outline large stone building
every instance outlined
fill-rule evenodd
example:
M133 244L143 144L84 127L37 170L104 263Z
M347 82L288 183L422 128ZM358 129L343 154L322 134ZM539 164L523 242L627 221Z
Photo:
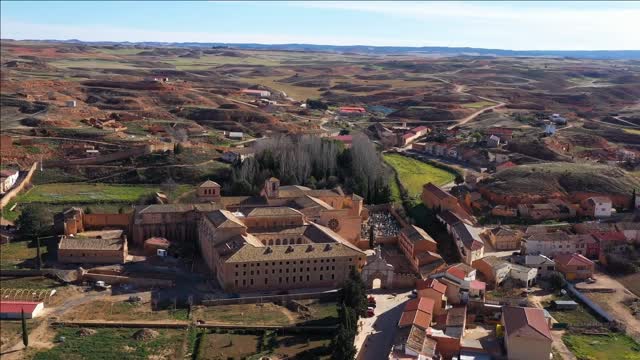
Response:
M114 231L96 232L96 234L86 233L81 236L68 237L63 235L58 244L57 255L59 263L105 264L117 264L124 263L128 255L128 249L126 236L122 235L122 231Z
M202 255L208 267L225 290L234 292L278 289L336 287L346 279L351 269L361 270L366 262L366 255L358 248L327 227L308 221L302 213L294 209L286 207L256 208L246 213L240 212L232 213L225 210L214 211L201 218L199 225L199 243Z
M362 221L369 215L360 196L354 194L346 196L341 189L315 190L301 186L280 186L279 179L271 178L266 181L260 196L221 197L221 186L212 181L207 181L198 187L196 193L199 204L160 204L137 206L131 214L84 214L81 209L71 209L55 216L56 227L66 243L70 241L71 236L90 229L123 228L131 236L131 246L142 249L146 239L157 237L164 238L173 243L187 243L198 244L208 268L225 290L237 292L294 288L337 287L353 268L360 271L366 262L366 257L359 247L366 247L369 242L360 238ZM113 258L114 262L123 262Z

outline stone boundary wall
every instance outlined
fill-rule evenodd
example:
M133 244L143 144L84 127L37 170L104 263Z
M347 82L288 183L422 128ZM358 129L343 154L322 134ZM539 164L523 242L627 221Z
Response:
M161 287L171 287L175 286L174 281L170 280L163 279L143 278L135 278L126 276L112 275L101 274L91 273L87 273L82 276L83 280L98 281L103 281L107 284L113 285L124 284L129 284L142 287L150 287L154 286Z
M304 293L281 295L277 295L254 297L227 298L221 299L203 300L201 305L208 306L239 304L251 304L269 302L280 303L284 303L291 300L318 299L319 300L336 300L338 295L338 289L326 292L320 292Z
M34 162L29 170L27 174L21 182L17 185L4 194L4 195L0 201L0 208L4 207L28 185L29 185L34 173L37 168L38 163Z

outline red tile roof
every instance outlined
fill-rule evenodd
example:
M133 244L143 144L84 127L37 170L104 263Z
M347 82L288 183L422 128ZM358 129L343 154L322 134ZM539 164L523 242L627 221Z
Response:
M457 267L451 267L445 271L447 273L463 281L466 275L465 272L461 269Z
M506 336L510 336L515 335L521 337L543 337L551 341L552 339L549 327L543 311L542 309L534 308L512 307L503 307L503 319Z
M420 280L416 282L416 289L419 290L429 289L430 288L442 294L446 293L447 285L441 282L436 279L428 279L426 280Z
M602 232L595 231L591 233L598 241L603 242L626 242L626 237L623 232L618 231Z
M33 312L40 303L40 302L15 301L14 301L0 301L0 313L21 313L23 310L25 314Z
M556 264L561 264L567 266L569 265L574 266L579 266L583 265L592 266L595 264L590 260L583 256L584 255L573 253L575 254L559 254L555 256L553 260L554 260Z
M423 190L433 194L435 196L439 199L445 199L450 197L453 198L453 196L436 185L430 182L424 185L423 186Z
M486 283L481 281L475 280L474 280L470 282L470 286L472 289L485 290L486 288Z
M424 126L421 126L417 127L411 130L411 132L417 133L417 132L425 130L428 130L428 127Z
M400 327L415 325L424 329L426 329L430 327L433 314L434 302L431 298L418 298L409 301L406 304L398 325Z
M351 113L349 112L358 113L364 113L366 112L364 108L360 107L340 107L339 110L340 112L344 112Z

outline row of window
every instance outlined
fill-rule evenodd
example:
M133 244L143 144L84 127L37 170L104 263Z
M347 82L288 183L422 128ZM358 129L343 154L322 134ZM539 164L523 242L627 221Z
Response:
M272 239L266 240L262 240L263 245L282 245L299 244L303 244L303 239L300 237L296 239L282 239L276 238L275 241Z
M330 266L324 267L320 266L322 267L319 267L319 271L324 271L335 270L335 266L331 266L331 268L328 267ZM276 273L276 269L272 269L270 273L275 274ZM243 271L241 275L246 276L247 275L247 271ZM313 267L313 272L318 271L318 267ZM284 273L289 273L290 268L286 268ZM291 268L291 272L294 273L296 272L296 268ZM255 273L256 275L260 275L260 270L256 270ZM250 275L254 275L254 271L252 269L249 273ZM307 267L306 270L307 272L311 271L311 267ZM299 272L303 272L305 268L299 268ZM283 273L283 269L279 269L278 273ZM264 270L264 274L269 274L268 270ZM236 278L239 274L239 272L235 272L235 273Z
M300 264L305 264L304 260L300 260L298 261L295 260L291 261L284 261L286 262L280 261L279 260L278 265L286 265L293 264L291 265ZM331 262L335 263L337 259L333 258L335 259L327 259L313 260L313 263L327 263ZM260 267L261 263L249 263L250 267ZM265 262L263 266L269 266L269 262ZM276 266L276 262L271 262L271 266ZM242 266L244 268L248 267L246 263L245 262ZM306 260L306 263L309 264L311 263L311 260ZM239 268L239 264L235 264L235 268ZM353 258L348 258L348 261L351 262ZM360 261L363 258L359 258Z
M306 281L304 276L300 276L298 277L294 276L290 277L286 276L287 277L278 277L278 284L287 283L285 284L300 282L307 282L311 281L310 275L306 275ZM247 279L242 279L242 286L250 286L254 285L254 280L252 277L247 283ZM325 280L323 274L320 274L318 278L320 282ZM269 285L269 279L264 277L264 285ZM335 280L335 275L331 273L330 278L331 280ZM235 286L239 286L240 281L236 279L235 282Z

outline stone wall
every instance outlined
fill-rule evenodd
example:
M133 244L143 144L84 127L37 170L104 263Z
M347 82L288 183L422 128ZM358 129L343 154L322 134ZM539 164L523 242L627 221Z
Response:
M28 185L29 185L35 171L37 169L38 163L34 162L30 168L27 174L22 181L7 192L4 195L0 201L0 208L4 207Z

